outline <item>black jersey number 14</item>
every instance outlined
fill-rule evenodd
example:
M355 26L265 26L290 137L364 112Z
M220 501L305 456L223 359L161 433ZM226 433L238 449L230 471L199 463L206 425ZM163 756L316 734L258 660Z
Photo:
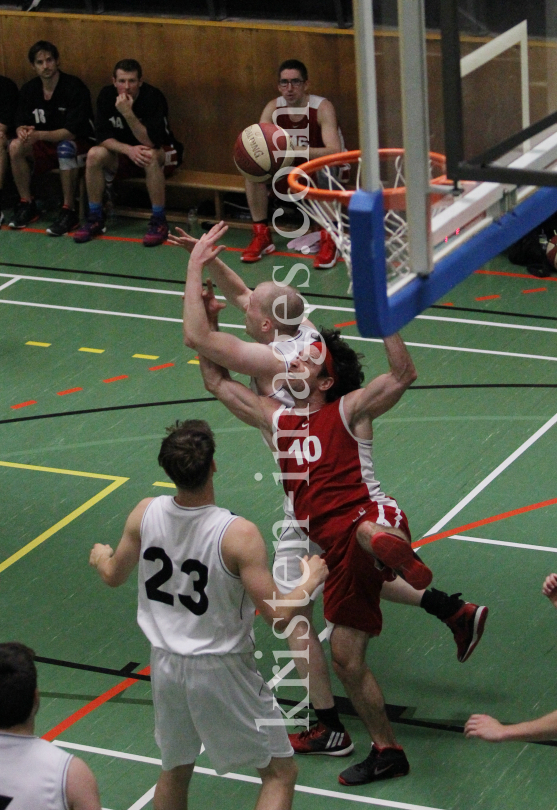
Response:
M170 605L174 605L174 595L160 589L171 577L173 572L173 562L162 548L151 546L144 551L143 558L152 562L159 560L162 562L162 568L144 582L148 599ZM197 579L192 580L193 589L198 596L197 600L188 595L177 594L180 603L197 616L201 616L207 611L209 603L205 590L208 580L208 568L197 559L187 559L181 566L180 570L187 575L197 574Z

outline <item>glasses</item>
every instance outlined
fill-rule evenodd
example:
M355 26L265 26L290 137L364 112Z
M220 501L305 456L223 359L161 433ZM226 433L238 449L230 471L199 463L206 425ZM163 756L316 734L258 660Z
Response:
M291 79L293 80L280 79L278 83L281 88L285 88L292 84L292 87L298 87L304 83L304 79Z

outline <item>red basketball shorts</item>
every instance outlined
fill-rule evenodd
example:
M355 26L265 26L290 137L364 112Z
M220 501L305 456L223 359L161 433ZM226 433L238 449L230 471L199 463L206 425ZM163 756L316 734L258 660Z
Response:
M329 567L329 575L325 582L324 591L324 610L325 618L332 623L363 631L371 636L379 635L382 628L382 616L380 606L380 594L383 582L390 578L389 570L379 571L375 566L373 557L359 545L356 536L358 526L365 521L370 521L386 528L396 528L406 532L410 539L410 532L406 515L399 508L395 501L391 499L387 505L371 501L358 522L347 525L345 533L339 533L337 541L326 552L325 559Z

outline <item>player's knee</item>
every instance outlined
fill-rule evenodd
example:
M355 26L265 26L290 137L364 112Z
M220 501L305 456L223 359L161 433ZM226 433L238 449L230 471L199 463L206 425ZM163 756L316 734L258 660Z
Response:
M65 171L78 168L77 157L77 146L75 141L69 140L62 140L57 145L57 154L60 170Z
M344 683L352 683L360 680L363 673L363 666L361 661L358 657L347 655L337 655L333 652L332 662L334 671L338 678Z
M295 784L298 773L298 768L294 761L293 755L289 757L272 757L267 767L262 769L258 769L261 777L262 781L269 780L273 780L289 786Z
M10 143L8 149L9 149L9 153L12 158L20 155L22 151L23 144L24 143L17 138L14 138Z
M103 166L104 163L109 155L108 151L105 147L99 146L93 146L87 153L87 158L86 163L87 167L98 166Z

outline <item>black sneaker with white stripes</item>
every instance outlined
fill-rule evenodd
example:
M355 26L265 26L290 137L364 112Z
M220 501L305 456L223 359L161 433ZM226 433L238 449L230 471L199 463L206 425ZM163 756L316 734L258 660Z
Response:
M320 722L316 722L307 729L299 733L287 735L296 754L318 754L341 757L349 755L354 750L354 746L346 730L340 731L334 731Z

